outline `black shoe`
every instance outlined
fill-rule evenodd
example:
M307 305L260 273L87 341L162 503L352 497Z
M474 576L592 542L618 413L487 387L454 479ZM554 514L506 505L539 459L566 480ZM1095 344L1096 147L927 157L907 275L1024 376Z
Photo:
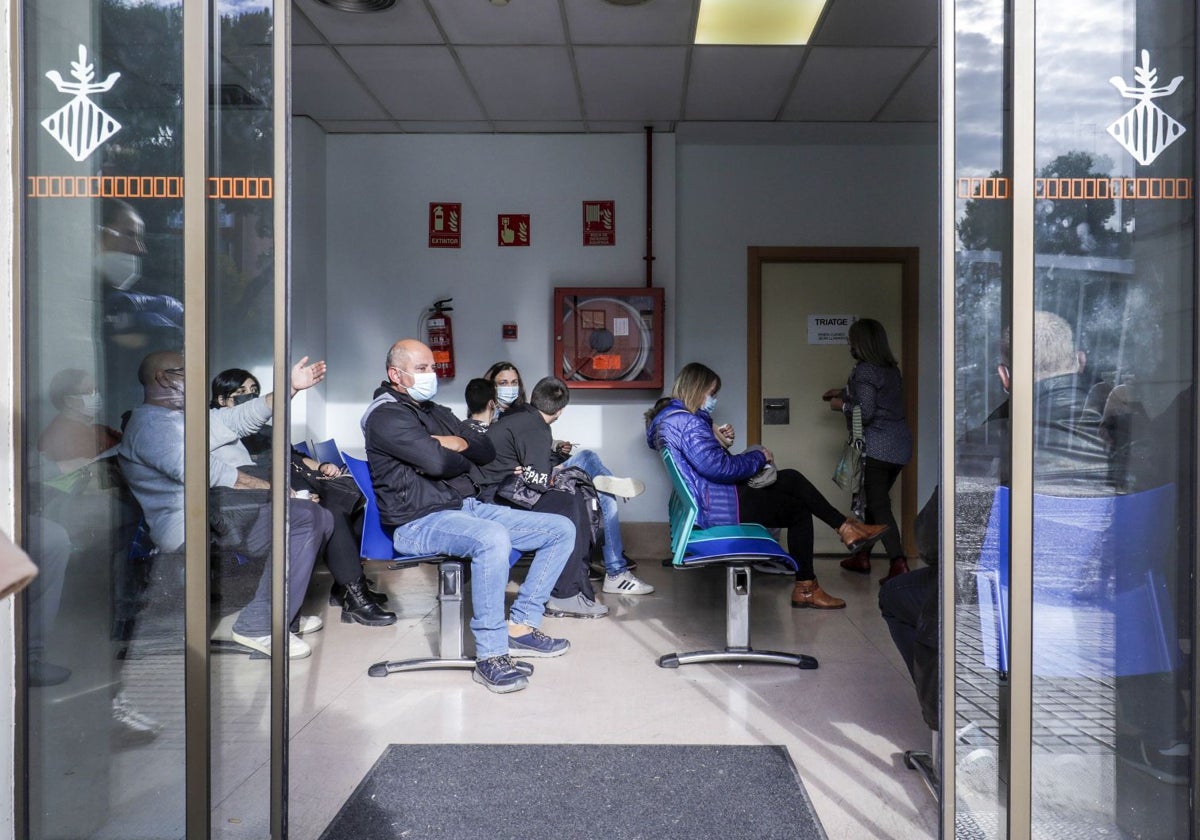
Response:
M342 603L341 622L346 623L356 622L368 626L388 626L394 624L397 619L395 613L385 610L371 597L371 593L367 590L365 578L360 579L344 587L344 595Z
M335 582L331 586L329 601L329 605L334 607L341 606L344 598L346 588ZM382 606L388 602L388 595L384 593L376 591L371 588L373 582L364 576L362 579L366 582L366 591L371 599L377 604Z

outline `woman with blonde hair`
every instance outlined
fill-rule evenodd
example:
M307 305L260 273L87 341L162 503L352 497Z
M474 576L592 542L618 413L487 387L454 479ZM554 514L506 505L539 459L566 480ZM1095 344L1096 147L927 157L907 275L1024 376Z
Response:
M756 488L746 482L774 459L772 453L763 447L734 455L727 450L735 432L727 425L714 430L712 415L721 385L720 376L702 363L690 363L681 370L672 391L672 399L652 418L647 431L647 444L654 450L668 449L699 506L696 528L751 521L769 528L787 528L787 548L798 566L791 602L794 608L843 609L846 602L823 591L816 579L813 564L814 516L837 531L847 549L856 551L879 538L887 527L869 526L836 510L799 470L779 469L774 483Z

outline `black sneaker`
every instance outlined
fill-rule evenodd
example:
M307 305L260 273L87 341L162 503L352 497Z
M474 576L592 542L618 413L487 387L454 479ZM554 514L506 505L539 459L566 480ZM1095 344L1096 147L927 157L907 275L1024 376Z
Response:
M536 628L530 632L518 637L509 636L509 654L517 656L535 658L539 657L544 658L556 657L565 653L570 648L569 640L550 637Z
M528 686L528 680L525 674L517 668L510 655L500 655L477 661L473 674L473 679L495 693L508 693L522 690Z

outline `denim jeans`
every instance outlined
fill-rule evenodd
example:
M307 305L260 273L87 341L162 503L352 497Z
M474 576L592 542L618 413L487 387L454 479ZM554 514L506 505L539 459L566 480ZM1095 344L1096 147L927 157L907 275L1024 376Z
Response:
M567 517L508 508L467 498L459 510L437 511L394 529L393 546L398 553L413 555L440 553L471 558L472 579L471 583L472 615L470 625L475 641L477 660L508 653L508 631L504 612L505 590L509 576L510 549L535 552L531 566L509 613L510 621L536 628L540 627L547 599L572 550L576 528Z
M606 574L617 575L626 570L627 562L623 554L623 546L618 515L618 502L613 496L603 493L598 493L604 524L605 538L602 548L603 557ZM561 466L566 467L580 467L592 478L600 475L613 475L601 461L599 456L591 450L581 450L568 458Z

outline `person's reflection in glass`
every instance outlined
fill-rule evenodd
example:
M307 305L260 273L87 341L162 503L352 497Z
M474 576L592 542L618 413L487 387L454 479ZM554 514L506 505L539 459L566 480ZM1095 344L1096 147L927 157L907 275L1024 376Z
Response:
M106 398L118 412L130 409L141 401L141 390L135 374L142 359L151 351L179 346L182 342L183 304L171 295L147 293L138 290L142 277L142 268L147 252L144 220L133 206L120 199L109 198L102 201L100 226L98 230L95 270L100 289Z
M49 394L51 404L58 412L38 438L38 451L57 465L61 473L69 473L116 446L120 439L120 432L98 421L103 411L103 402L93 377L83 369L71 368L59 371L51 380Z

